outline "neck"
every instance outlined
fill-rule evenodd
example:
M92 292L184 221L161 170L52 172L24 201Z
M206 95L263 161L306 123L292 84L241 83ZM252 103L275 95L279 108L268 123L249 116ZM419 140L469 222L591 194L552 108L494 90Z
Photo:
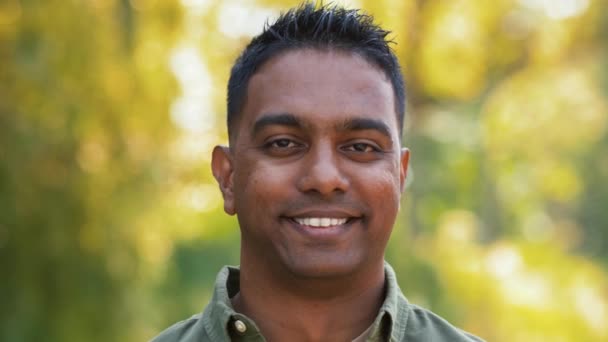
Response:
M323 279L298 278L294 276L277 276L280 272L272 272L269 267L250 266L245 258L241 259L240 292L232 299L235 310L252 318L268 341L350 341L358 336L372 324L384 299L384 268L382 260L368 270L362 270L353 274L339 278Z

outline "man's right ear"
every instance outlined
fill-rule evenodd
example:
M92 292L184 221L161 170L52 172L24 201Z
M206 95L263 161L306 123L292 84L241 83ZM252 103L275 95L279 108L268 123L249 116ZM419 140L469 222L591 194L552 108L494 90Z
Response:
M213 150L211 165L213 174L219 185L224 201L224 211L231 216L235 214L233 184L233 162L231 153L229 147L217 145Z

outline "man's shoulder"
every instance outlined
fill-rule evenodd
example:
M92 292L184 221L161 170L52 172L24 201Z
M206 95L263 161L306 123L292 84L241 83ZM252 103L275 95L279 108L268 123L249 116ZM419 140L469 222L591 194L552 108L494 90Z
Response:
M428 310L413 304L409 304L410 312L407 318L405 330L405 335L402 341L439 341L462 342L483 342L482 339L457 328L436 314Z
M210 340L207 335L202 325L202 314L199 313L189 318L174 324L155 337L149 342L179 342L202 341L206 341Z

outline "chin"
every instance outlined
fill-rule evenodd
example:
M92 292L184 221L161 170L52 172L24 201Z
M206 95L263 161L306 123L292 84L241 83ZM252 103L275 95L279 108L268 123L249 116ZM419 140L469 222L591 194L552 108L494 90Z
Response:
M290 260L284 264L290 272L295 276L301 278L332 278L348 276L354 274L358 270L360 270L363 263L358 260L353 260L350 258L342 256L316 256L312 258L300 257L295 260Z

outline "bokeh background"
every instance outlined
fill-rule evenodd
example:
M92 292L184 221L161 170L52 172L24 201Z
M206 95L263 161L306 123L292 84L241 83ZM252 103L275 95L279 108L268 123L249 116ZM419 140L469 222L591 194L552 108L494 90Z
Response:
M201 311L210 295L216 273L223 264L238 264L239 231L235 218L223 214L221 196L208 167L213 145L227 142L225 123L225 89L230 66L249 39L261 30L264 22L298 1L254 0L1 0L0 11L0 341L145 341L172 323ZM404 142L413 152L413 164L402 208L387 254L410 301L431 309L454 323L491 341L608 341L608 1L601 0L362 0L337 2L363 8L392 33L408 84L408 115Z

